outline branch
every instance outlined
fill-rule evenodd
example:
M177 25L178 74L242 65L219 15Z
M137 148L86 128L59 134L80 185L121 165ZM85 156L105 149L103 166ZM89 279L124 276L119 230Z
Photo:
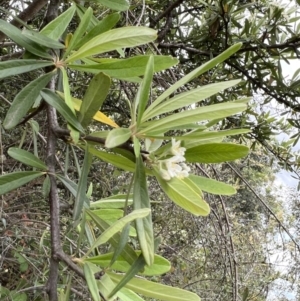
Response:
M35 16L47 3L49 1L45 0L34 0L27 8L20 13L17 17L18 18L25 22L29 20ZM17 27L21 27L22 25L17 20L16 18L9 23ZM4 33L0 32L0 42L4 40L6 36Z
M229 162L226 163L233 172L242 180L255 196L262 204L265 208L270 214L270 215L274 217L274 218L278 223L281 228L285 231L297 248L299 252L300 250L300 246L299 244L292 235L289 231L282 223L273 211L266 203L256 192L248 182L241 174L241 173L234 168Z
M150 27L155 27L160 20L171 13L171 11L177 7L182 3L185 1L183 0L178 0L172 3L161 13L154 19L152 19L150 23Z

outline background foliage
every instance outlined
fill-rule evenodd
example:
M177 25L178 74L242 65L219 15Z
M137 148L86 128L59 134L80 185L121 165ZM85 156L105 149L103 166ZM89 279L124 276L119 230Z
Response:
M144 273L156 286L158 296L139 291L140 284L125 287L117 295L122 300L141 300L133 291L152 299L176 300L176 293L183 300L180 294L171 290L163 298L159 293L159 283L188 290L197 294L203 300L297 300L299 292L299 247L297 234L299 226L299 196L294 191L285 191L285 199L275 184L275 173L280 167L289 170L299 179L299 158L293 147L297 145L299 137L298 69L288 78L283 74L284 64L292 65L298 60L299 28L298 6L292 0L286 5L269 1L130 1L101 1L72 3L56 1L1 1L0 47L1 101L1 187L2 247L1 268L1 300L56 300L107 299L119 281L113 271L128 272L130 279L147 264ZM201 203L200 210L187 206L194 198L174 195L174 188L182 184L175 178L165 182L157 164L154 173L159 181L145 175L152 174L157 159L170 160L170 137L183 139L181 147L187 148L185 155L191 169L190 173L205 178L194 178L195 184L205 193L195 192ZM124 245L129 255L108 269L114 251L116 257ZM205 114L202 120L198 114L178 126L184 115L197 111ZM103 237L106 228L114 223L117 228L108 234L109 244ZM196 128L197 138L177 138ZM129 221L145 215L142 222L121 228ZM284 133L289 139L279 143L273 136ZM152 159L143 167L145 151L152 153ZM209 210L203 198L209 203L211 213L206 217L192 215L181 207L197 215L207 215ZM92 210L82 215L83 206L89 202ZM221 182L230 184L238 191L235 196L229 186L222 186ZM198 296L184 292L187 301ZM95 242L100 236L103 244L95 248ZM160 149L159 140L163 133L165 142ZM254 95L247 108L245 98ZM247 147L235 145L241 143L252 149L246 157ZM104 147L116 149L114 153L104 151ZM168 261L154 255L154 249ZM59 14L58 23L49 23ZM142 250L143 257L136 253L132 249ZM53 80L55 72L59 73L57 83ZM211 153L219 147L217 153L212 160ZM205 182L206 177L220 182ZM129 206L122 210L126 198ZM152 219L147 210L151 204ZM124 216L127 222L116 222ZM112 233L119 235L112 242ZM211 131L206 135L204 125ZM169 96L168 101L157 104ZM57 119L53 107L59 112ZM236 159L234 163L221 163ZM216 115L227 109L228 113ZM98 199L105 199L99 206Z

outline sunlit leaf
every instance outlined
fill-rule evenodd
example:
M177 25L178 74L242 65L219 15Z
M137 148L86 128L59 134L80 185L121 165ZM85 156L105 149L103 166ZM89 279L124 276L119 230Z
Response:
M209 120L219 118L223 118L237 113L245 110L247 106L244 104L229 102L231 103L224 103L207 106L189 110L174 114L164 118L157 120L144 123L145 128L141 129L138 134L145 134L149 133L150 136L154 134L159 133L160 134L177 127L187 125L193 122L199 122L205 120Z
M206 144L201 145L191 148L187 149L185 155L187 162L210 163L219 163L228 161L232 161L243 157L247 155L249 151L249 148L243 145L240 145L228 143L212 143Z
M143 117L143 121L159 115L163 114L167 112L173 111L182 107L190 105L203 100L210 97L215 94L223 90L238 84L241 80L233 80L231 81L221 82L207 85L179 94L154 107L152 110L148 108Z
M69 62L97 54L99 54L110 51L120 48L132 47L144 44L152 41L156 39L156 32L152 29L145 27L124 27L122 28L113 29L100 35L95 37L89 41L84 45L77 51L67 58L66 62Z
M76 49L77 49L88 42L88 41L97 36L109 30L114 27L117 23L119 21L120 17L119 13L114 13L105 17L100 21L96 20L99 22L97 24L93 24L93 28L89 30L89 32L75 45ZM81 5L77 5L78 8ZM97 73L101 71L100 69ZM93 19L92 17L91 24Z
M126 224L131 222L131 221L135 220L140 217L141 218L145 217L150 214L150 209L144 208L145 209L141 209L135 210L117 221L110 226L99 236L91 247L92 250L100 245L105 243L112 237L117 233L123 229ZM94 219L96 215L91 211L90 210L86 210L87 214L96 222L98 220Z
M108 75L112 77L119 78L129 78L144 75L146 67L149 57L148 55L143 55L124 59L111 59L107 60L99 59L94 60L100 63L89 64L91 65L83 64L72 64L68 65L69 68L81 71L95 73L103 72ZM154 73L168 68L178 63L177 59L170 56L157 56L153 56L154 60Z
M160 275L166 273L170 270L171 266L170 262L166 259L160 256L155 254L154 257L154 261L152 265L150 266L145 266L143 271L140 272L141 274L149 276ZM103 268L106 268L110 266L111 261L113 254L114 253L107 253L105 254L93 257L86 258L85 261L89 261ZM130 268L130 264L120 256L119 256L112 266L111 265L111 269L116 270L122 272L127 272ZM137 256L139 256L141 252L142 251L136 251Z
M94 120L107 124L113 127L118 127L118 125L111 119L101 112L99 110L93 117ZM79 111L82 104L82 101L79 99L72 97L73 104L76 111ZM62 92L58 91L56 93L61 96L64 100L64 95Z
M200 301L200 297L194 293L178 288L164 285L154 282L150 281L140 278L132 278L125 286L135 292L151 298L160 300L169 301ZM111 272L107 271L107 275L116 283L122 280L124 276Z
M61 14L55 19L46 25L40 32L42 34L46 36L55 40L58 40L63 34L71 21L76 10L76 5L72 5L71 7Z
M200 191L193 186L190 182L192 180L188 180L188 178L180 179L176 177L172 178L169 182L162 179L159 173L155 172L156 177L163 190L171 200L184 209L189 212L197 216L201 215L204 216L208 215L210 211L209 205L204 201L201 193L198 192Z
M128 128L117 128L110 131L105 141L105 147L110 148L114 148L123 144L124 143L128 141L131 136L131 130Z
M193 79L211 69L220 63L224 61L239 50L242 46L244 44L240 43L237 43L227 49L219 55L206 63L197 68L182 78L169 88L163 93L150 105L145 113L146 114L152 110L155 107L179 88Z
M232 186L222 182L213 179L202 177L203 176L190 175L189 178L190 179L202 190L209 193L213 194L222 195L232 195L236 193L236 189Z

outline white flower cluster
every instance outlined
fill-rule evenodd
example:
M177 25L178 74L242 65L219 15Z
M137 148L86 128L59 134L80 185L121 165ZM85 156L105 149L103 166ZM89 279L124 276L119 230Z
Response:
M172 179L171 178L175 177L182 178L187 177L189 176L190 168L184 163L185 159L184 155L186 150L185 148L180 146L180 141L176 142L174 138L172 138L172 146L170 152L173 156L173 157L163 160L159 161L160 165L160 174L164 180L168 181Z

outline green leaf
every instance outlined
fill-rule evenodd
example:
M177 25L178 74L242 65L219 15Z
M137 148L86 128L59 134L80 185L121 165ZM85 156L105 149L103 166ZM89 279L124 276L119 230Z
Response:
M117 296L121 299L119 300L126 301L144 301L144 299L143 299L138 295L131 290L128 289L124 287L119 291L118 290Z
M102 199L99 200L91 203L90 206L92 208L102 208L107 209L120 208L124 208L126 200L127 195L123 194L119 194L121 195L114 195L110 197ZM128 201L128 205L131 205L132 203L132 195L130 195Z
M31 171L25 171L23 172L18 172L7 174L3 176L0 176L0 195L2 195L23 185L45 174L45 172Z
M63 34L71 21L76 10L76 5L72 5L70 8L61 14L55 19L46 25L40 32L42 34L46 36L55 40L58 40Z
M76 183L69 179L61 175L57 174L54 175L65 185L65 186L71 193L75 198L77 195L78 189L78 185ZM89 202L89 200L87 196L85 195L83 196L84 200L84 203L88 204Z
M69 82L67 73L65 69L63 68L61 68L60 71L62 72L63 82L64 99L66 104L70 109L75 116L75 111L73 101L71 95Z
M145 128L141 129L138 134L153 135L157 133L160 134L170 130L179 126L188 125L193 122L199 122L205 120L209 120L219 118L224 118L242 111L246 109L247 106L244 104L236 103L230 102L232 103L224 103L201 107L182 112L157 120L144 123Z
M145 217L150 214L150 209L146 208L143 209L135 210L129 214L120 219L114 223L108 228L104 231L102 233L96 240L92 246L91 245L90 251L105 243L113 236L124 228L126 224L131 222L131 221L135 220L140 217L141 218ZM98 220L93 218L96 216L92 211L86 209L87 214L93 219L96 224Z
M152 109L148 108L143 117L143 121L162 114L179 109L179 108L193 104L196 102L199 102L214 95L221 91L231 87L239 83L241 80L234 80L206 85L180 94L167 100L161 104L156 106Z
M202 177L203 176L190 175L189 178L191 180L202 190L209 193L213 194L222 195L231 195L236 194L236 189L230 185L227 184L213 179Z
M116 155L114 154L101 151L98 150L92 147L91 147L89 151L94 155L104 161L108 163L110 163L117 167L127 171L134 172L135 170L135 163L128 159L122 156Z
M65 53L64 54L63 58L67 57L68 54L73 50L75 45L80 41L83 35L86 31L93 15L93 9L90 7L88 7L81 19L81 21L75 31L67 48Z
M244 44L240 43L237 43L227 49L219 55L206 63L197 68L188 74L178 81L164 92L149 106L147 111L144 113L148 114L151 110L174 92L183 85L187 83L196 77L202 74L211 69L220 63L224 61L239 50L242 46Z
M137 256L135 252L129 244L127 243L124 248L121 254L122 257L130 264L131 264L136 260ZM93 219L99 229L103 232L111 226L105 221L94 214L93 215ZM114 236L109 239L109 241L114 248L117 248L120 240L121 240L121 237L119 233L116 233Z
M110 85L110 78L106 75L102 73L98 73L90 82L88 88L83 98L79 113L79 120L83 127L87 127L91 121L94 116L98 111L101 107L109 91Z
M154 237L153 233L152 218L150 213L147 217L138 219L136 221L136 228L139 242L142 253L146 262L148 266L152 266L154 259ZM146 176L144 168L144 164L141 155L137 158L135 173L133 192L133 207L135 211L142 208L146 208L150 209L150 199L149 199L147 183Z
M154 60L153 56L150 56L146 67L144 78L138 90L135 101L135 106L138 107L137 118L137 126L138 128L140 124L142 119L142 116L145 110L149 98L152 81L153 77L154 69L153 63L154 65ZM136 109L135 107L135 111L136 113Z
M78 220L82 211L86 199L88 199L86 196L87 186L88 174L92 161L92 157L90 153L89 154L89 150L88 143L86 146L84 159L82 168L78 184L78 186L73 212L73 219L74 221ZM89 203L90 202L86 203L86 206L89 207Z
M138 258L135 261L130 267L130 268L122 278L117 284L115 288L113 290L109 295L109 297L111 297L115 294L132 279L137 273L143 269L146 263L144 258L143 255L144 254L140 254Z
M76 50L77 49L88 42L89 41L93 38L109 30L115 26L120 19L120 17L119 13L114 13L112 14L111 14L102 19L98 24L95 24L93 28L75 45ZM98 70L97 74L99 72Z
M84 271L85 279L88 285L89 290L94 301L101 301L97 284L95 277L94 278L93 267L94 265L88 262L85 262L84 265Z
M94 0L94 1L99 3L113 10L120 11L124 11L129 9L130 5L128 1L126 0Z
M166 273L170 270L171 266L170 262L166 259L160 256L155 254L154 257L154 261L152 265L150 266L145 266L143 271L140 272L141 274L149 276L161 275ZM113 253L107 253L105 254L93 257L87 258L85 260L93 263L100 266L101 268L105 268L110 267L110 263L113 256ZM121 256L120 255L111 267L111 269L116 270L122 272L126 272L129 270L131 265ZM141 251L136 251L137 256L141 255Z
M210 163L219 163L228 161L232 161L243 157L247 155L249 151L249 148L245 146L228 143L208 143L210 144L205 144L190 148L186 150L185 157L187 162Z
M150 281L140 278L133 278L124 286L130 289L137 293L144 295L153 299L157 299L167 301L200 301L199 296L194 293L178 288L164 285ZM107 275L116 283L120 282L124 276L111 272L107 271Z
M96 61L100 63L98 63L87 65L83 64L73 65L68 65L69 68L77 70L86 72L97 73L101 71L110 76L116 78L129 78L144 75L149 57L148 55L143 55L141 56L137 56L125 59L110 59L106 60L100 59ZM177 59L170 56L160 56L156 55L158 56L153 56L154 60L154 72L158 72L168 68L178 63Z
M124 27L111 30L93 38L85 44L77 51L67 58L66 63L68 63L75 60L80 59L97 54L99 54L110 51L120 48L132 47L144 44L152 41L156 39L156 32L152 29L145 27Z
M41 91L41 95L46 102L50 105L54 107L66 120L71 125L76 129L80 131L80 132L84 132L84 130L81 125L76 118L76 117L71 110L61 98L52 91L48 89L44 89Z
M105 141L105 147L109 148L113 148L121 145L129 140L131 136L131 130L128 128L117 128L110 131Z
M45 74L31 82L17 94L11 106L8 111L4 120L3 125L5 129L10 129L16 126L26 114L33 105L35 101L39 95L41 90L46 86L53 76L54 76L55 72L54 71Z
M50 179L48 175L47 174L43 183L42 190L43 197L44 196L46 199L49 195L51 186Z
M61 49L65 48L65 46L59 42L44 35L37 32L31 30L23 29L22 34L32 41L47 48L54 49Z
M42 68L53 65L52 61L35 60L29 59L31 60L23 60L17 59L19 60L10 60L2 62L0 62L0 79L3 78L20 74L41 68Z
M4 20L0 20L0 30L12 40L17 44L26 49L26 50L39 57L48 58L52 59L52 56L43 48L39 45L33 42L25 36L23 35L21 30L14 26L9 23L5 22Z
M172 178L169 182L162 179L158 172L155 171L155 175L164 192L168 195L167 196L179 206L197 216L205 216L209 214L210 210L209 205L203 200L202 195L199 191L199 187L195 187L195 184L190 180L188 178L180 179L176 177Z
M9 156L27 165L35 167L41 169L45 171L48 169L46 164L37 157L31 153L22 149L11 147L13 148L9 148L8 153Z

